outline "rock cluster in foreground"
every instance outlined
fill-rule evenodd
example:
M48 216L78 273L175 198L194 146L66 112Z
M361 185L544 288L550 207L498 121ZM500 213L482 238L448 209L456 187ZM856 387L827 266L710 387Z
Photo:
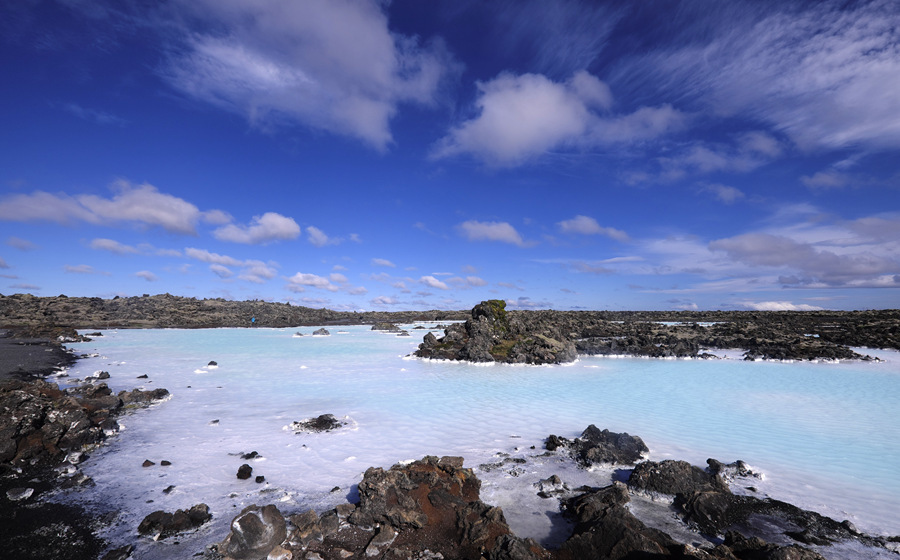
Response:
M346 503L318 516L313 510L285 518L274 505L248 507L232 521L232 532L215 548L215 557L239 560L262 559L400 559L569 560L599 558L614 560L669 558L708 560L823 560L822 556L801 543L819 545L855 538L875 547L880 543L828 518L771 500L762 500L732 495L720 475L678 461L648 462L638 464L627 483L617 482L602 488L584 488L560 499L562 511L572 524L572 534L558 549L548 550L533 540L520 538L512 532L501 510L480 501L480 482L469 468L464 468L462 457L427 457L411 463L395 465L389 469L368 468L359 487L359 504ZM651 492L674 495L678 513L712 539L702 547L677 542L664 532L645 525L627 507L633 493ZM773 543L758 537L758 526L796 529L779 535L772 531Z

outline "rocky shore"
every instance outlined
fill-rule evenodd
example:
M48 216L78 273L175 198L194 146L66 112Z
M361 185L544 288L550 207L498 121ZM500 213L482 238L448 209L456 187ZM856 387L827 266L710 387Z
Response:
M95 447L119 431L117 418L131 410L147 406L168 397L166 389L122 391L116 395L98 378L67 390L36 377L52 373L56 368L67 365L75 358L61 347L58 339L34 338L48 333L37 331L7 333L0 346L3 351L0 376L0 539L5 557L20 559L66 559L79 560L99 558L106 545L95 533L101 521L78 508L43 500L56 489L79 487L93 484L92 480L81 472L79 467ZM66 340L72 333L54 330L53 334Z

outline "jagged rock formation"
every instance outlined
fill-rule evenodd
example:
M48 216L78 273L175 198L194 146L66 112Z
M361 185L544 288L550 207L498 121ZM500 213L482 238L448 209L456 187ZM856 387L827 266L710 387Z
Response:
M575 360L575 346L552 323L533 323L524 316L511 317L505 309L506 305L502 300L488 300L476 305L471 312L471 317L461 324L454 324L445 330L445 336L439 339L429 332L414 355L425 358L486 362L526 363L533 364L561 363Z
M550 451L554 451L560 448L568 449L580 465L584 467L600 464L633 464L641 460L643 454L650 452L640 437L632 436L627 433L614 433L606 429L601 430L591 423L583 432L580 437L573 441L554 435L550 435L545 442L545 448Z

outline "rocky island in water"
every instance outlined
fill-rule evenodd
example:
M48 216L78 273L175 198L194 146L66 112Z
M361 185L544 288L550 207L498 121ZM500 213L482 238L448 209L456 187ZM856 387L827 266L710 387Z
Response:
M168 390L112 392L102 381L102 371L83 385L63 390L42 378L75 358L62 344L85 338L75 329L336 326L362 323L390 333L395 323L445 322L442 337L428 332L414 354L423 359L551 365L573 361L580 355L627 355L657 358L712 358L711 348L741 349L748 360L871 360L860 347L900 350L900 311L818 312L609 312L507 311L502 300L488 300L467 311L341 313L273 303L182 298L166 295L135 298L38 298L26 295L0 296L0 375L0 528L3 553L16 558L98 558L123 560L132 557L133 546L102 542L95 530L105 522L75 508L39 499L55 487L93 484L78 468L93 447L117 434L119 416L168 398ZM358 486L358 499L321 513L280 511L276 503L252 505L234 515L230 532L194 555L203 558L322 560L355 558L520 560L600 558L619 559L684 558L718 560L814 560L831 546L845 542L880 555L900 551L900 537L865 535L848 521L836 520L775 500L732 492L732 484L752 485L755 473L741 462L725 464L710 458L705 468L674 460L646 461L647 447L639 437L589 426L574 440L550 434L532 455L561 454L584 468L613 464L621 475L609 487L571 487L554 475L535 485L534 492L543 499L555 500L571 531L553 548L513 534L501 509L482 502L478 477L459 457L428 456L407 464L367 469ZM135 538L174 539L207 523L211 515L199 495L197 505L187 510L153 512L134 530ZM670 513L678 530L648 525L633 513L631 500L659 500ZM304 430L335 431L343 422L326 414L301 425ZM481 468L513 469L528 459L508 459Z

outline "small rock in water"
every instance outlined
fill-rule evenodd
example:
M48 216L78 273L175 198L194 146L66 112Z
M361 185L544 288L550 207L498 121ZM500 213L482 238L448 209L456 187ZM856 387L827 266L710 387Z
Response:
M219 420L217 419L215 419L211 421L210 420L209 425L217 425L219 424Z
M142 374L144 375L137 376L137 379L147 379L148 377L148 375L146 374Z
M252 473L252 468L249 464L244 464L239 467L237 474L237 478L243 480L249 479Z
M147 459L142 463L142 467L149 467L155 465L156 463Z
M245 460L255 459L257 458L261 458L261 457L257 451L251 451L253 452L241 454L241 458Z
M209 367L218 366L217 362L215 361L211 361L206 365Z
M34 492L34 488L14 488L7 490L6 494L8 499L12 501L18 501L25 500L31 497Z
M343 427L349 423L337 419L333 414L324 414L314 418L310 418L300 421L294 422L288 427L296 433L307 432L328 432Z
M164 494L169 494L176 488L175 485L171 485L166 488L163 491Z
M255 482L259 484L265 482L265 477L261 475L255 477Z
M161 466L170 466L172 463L170 461L166 460L162 460L160 463Z

